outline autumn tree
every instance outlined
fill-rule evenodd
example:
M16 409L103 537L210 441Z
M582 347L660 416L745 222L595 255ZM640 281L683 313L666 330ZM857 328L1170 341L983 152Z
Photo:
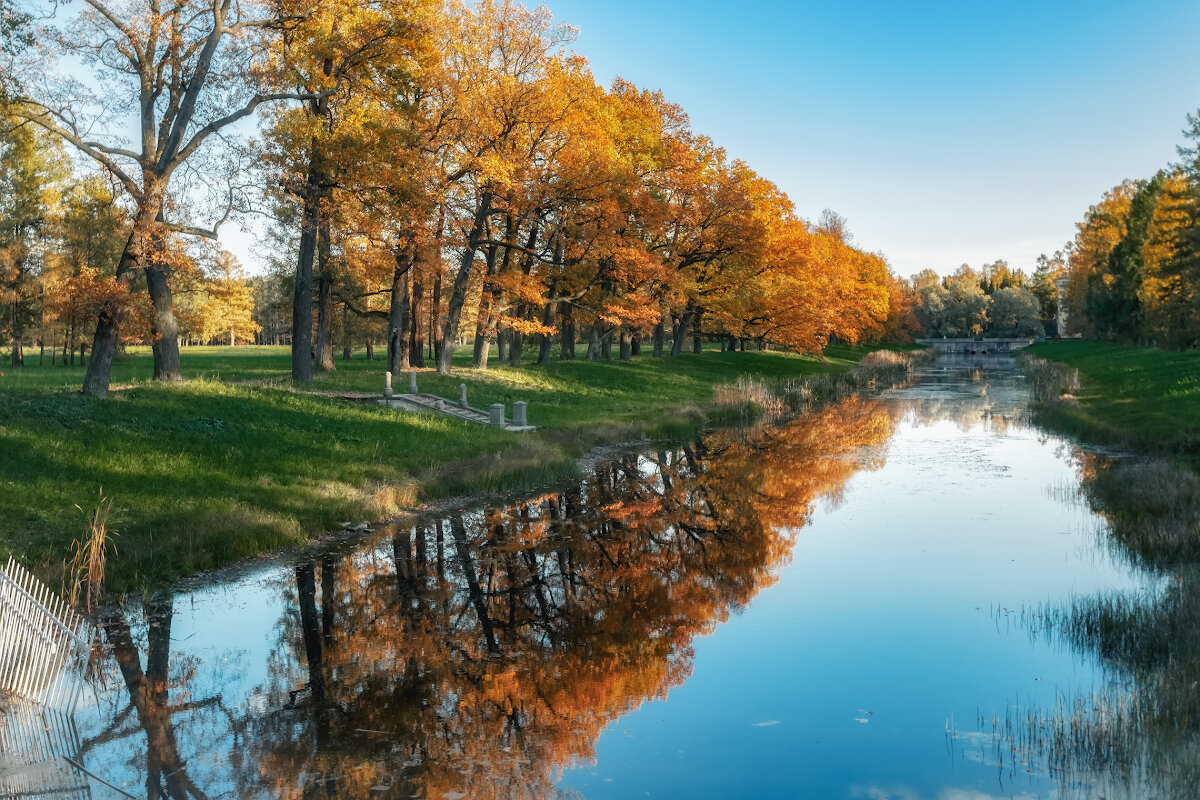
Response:
M457 263L452 265L450 289L438 363L438 372L449 373L469 286L477 270L476 259L489 240L492 219L507 213L522 214L533 163L554 140L555 125L573 102L554 76L586 70L583 60L564 51L573 33L564 26L555 25L544 7L534 11L506 0L502 3L482 2L471 11L457 4L451 9L451 38L445 43L438 94L450 103L448 113L437 115L443 121L444 145L438 152L444 166L441 184L446 187L447 232L457 251Z
M67 186L63 194L61 214L57 217L53 234L54 240L43 278L46 305L42 336L49 341L61 343L63 363L75 364L77 350L82 363L85 346L90 343L93 333L91 329L103 305L98 300L109 293L105 284L114 278L128 234L128 215L113 187L95 174Z
M402 96L415 77L427 21L424 16L432 4L418 0L376 0L368 3L333 1L307 8L306 0L284 4L304 18L276 41L274 66L278 83L303 87L306 99L302 106L277 114L271 124L272 155L283 187L299 206L299 237L294 284L292 356L292 379L303 382L312 381L314 353L322 369L332 369L333 274L330 259L330 193L344 182L345 173L372 153L363 145L392 130L374 123L369 113L375 99L386 94ZM318 278L318 339L314 349L312 312L314 264ZM394 135L388 144L395 149L412 145Z
M31 324L47 249L45 244L68 170L62 151L54 141L28 124L20 124L15 117L0 117L0 186L4 189L0 194L0 301L5 311L4 318L11 344L11 365L20 367L24 362L23 351L27 330Z
M204 285L206 297L201 307L203 318L200 338L204 341L224 338L231 346L240 341L252 341L260 329L253 318L254 301L244 270L234 255L223 249L214 259Z
M201 170L217 178L230 172L212 161L223 158L222 134L266 102L313 97L309 91L264 89L261 81L271 38L312 9L282 9L262 3L180 1L165 7L155 0L143 7L135 4L110 5L101 0L85 0L77 15L63 23L46 24L37 30L38 47L8 63L23 84L15 112L70 144L119 182L131 206L131 230L115 276L130 297L137 277L144 274L154 310L155 378L165 380L180 379L176 320L172 304L169 263L158 257L165 234L173 231L216 238L216 227L226 218L237 195L231 182L221 183L217 207L205 222L174 218L174 208L168 204L172 182L188 169ZM118 300L100 311L83 392L97 396L106 394L126 305ZM78 57L91 62L97 70L94 84L85 84L45 67ZM127 141L126 129L137 132L132 142Z
M1083 221L1077 223L1077 232L1069 261L1068 271L1069 283L1065 300L1071 332L1090 335L1096 331L1088 312L1089 296L1094 297L1103 285L1109 256L1125 236L1132 198L1136 190L1135 182L1127 181L1108 191L1100 202L1090 207Z
M973 337L982 333L988 322L988 314L991 298L984 293L977 275L970 268L960 269L956 276L946 278L940 283L925 284L918 291L920 302L918 317L928 333L933 336L955 337Z

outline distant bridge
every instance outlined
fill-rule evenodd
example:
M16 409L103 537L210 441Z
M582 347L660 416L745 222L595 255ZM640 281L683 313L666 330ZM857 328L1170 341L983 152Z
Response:
M942 353L971 354L1007 354L1021 349L1042 340L1038 338L1003 338L987 339L965 338L927 338L915 340L919 344L926 345Z

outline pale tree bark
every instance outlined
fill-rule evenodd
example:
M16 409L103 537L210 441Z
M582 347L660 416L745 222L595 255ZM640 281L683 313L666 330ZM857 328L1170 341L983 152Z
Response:
M320 221L321 187L324 172L319 151L314 141L306 181L302 196L301 232L294 285L293 305L292 368L292 379L297 382L311 382L313 377L312 329L313 325L313 270L317 245L318 226Z
M330 232L328 218L321 217L318 223L318 239L317 264L319 276L318 283L318 312L316 350L316 369L327 372L336 370L333 357L333 289L335 280L330 254Z
M409 288L412 262L408 253L397 253L395 257L396 265L394 269L389 309L388 354L388 371L395 373L408 369L410 365L410 336L409 315L410 305Z
M487 219L491 210L492 192L485 190L482 194L476 210L467 243L463 250L448 303L446 317L443 328L441 349L438 355L438 373L445 375L449 375L463 307L476 253L483 238Z
M425 344L424 290L424 284L414 272L411 284L410 333L409 344L409 365L413 367L425 367L425 362L424 350Z
M474 343L472 364L475 369L487 370L491 333L494 328L492 306L493 287L491 282L498 269L497 253L498 245L490 245L486 252L486 270L485 281L480 299L476 322L476 331ZM508 261L510 250L506 249L504 259Z

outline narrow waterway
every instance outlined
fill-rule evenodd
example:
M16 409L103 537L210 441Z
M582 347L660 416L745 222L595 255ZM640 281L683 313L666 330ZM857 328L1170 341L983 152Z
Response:
M1107 687L1099 656L1046 634L1034 610L1109 591L1155 588L1158 580L1113 557L1100 520L1080 498L1078 448L1030 425L1024 376L1009 360L936 363L914 385L874 399L851 399L782 425L712 433L693 443L619 457L592 467L581 484L505 507L472 507L378 532L365 541L247 572L225 583L159 597L107 620L108 653L95 694L77 716L83 762L89 770L138 797L702 798L767 797L968 800L1102 796L1083 774L1069 779L1011 742L1031 709L1049 709ZM92 797L123 796L94 783Z

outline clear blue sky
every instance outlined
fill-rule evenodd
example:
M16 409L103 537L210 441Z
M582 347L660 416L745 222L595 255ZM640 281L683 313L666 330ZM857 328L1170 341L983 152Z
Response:
M1127 177L1147 177L1173 160L1187 113L1200 107L1200 3L1194 2L914 2L667 2L663 0L546 0L556 19L580 28L575 50L589 59L598 81L606 85L617 74L647 88L659 89L690 113L692 125L789 193L802 216L814 218L827 206L846 217L859 245L883 253L902 276L929 267L946 274L965 261L975 266L1001 258L1030 270L1038 253L1054 251L1074 236L1074 224L1103 191Z

